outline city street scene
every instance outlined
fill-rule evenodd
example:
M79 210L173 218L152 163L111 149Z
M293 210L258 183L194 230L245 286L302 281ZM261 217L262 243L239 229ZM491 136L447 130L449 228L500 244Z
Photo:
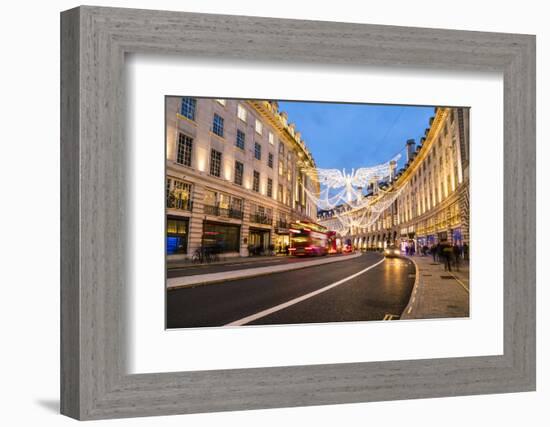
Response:
M387 105L246 99L221 99L166 96L166 328L184 328L450 318L470 317L469 245L469 111L468 107Z

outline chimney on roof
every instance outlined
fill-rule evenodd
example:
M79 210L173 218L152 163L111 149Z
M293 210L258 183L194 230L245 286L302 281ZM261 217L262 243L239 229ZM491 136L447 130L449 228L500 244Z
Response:
M395 179L396 175L396 172L397 164L396 160L391 160L390 163L390 182L391 182Z
M415 140L413 139L408 139L406 145L407 143L407 162L411 162L414 156L415 151L416 147Z

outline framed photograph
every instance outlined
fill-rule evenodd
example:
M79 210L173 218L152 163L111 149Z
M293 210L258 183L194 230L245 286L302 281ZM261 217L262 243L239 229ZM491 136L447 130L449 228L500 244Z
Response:
M535 36L82 6L61 13L61 179L61 413L77 419L99 419L525 391L535 390Z

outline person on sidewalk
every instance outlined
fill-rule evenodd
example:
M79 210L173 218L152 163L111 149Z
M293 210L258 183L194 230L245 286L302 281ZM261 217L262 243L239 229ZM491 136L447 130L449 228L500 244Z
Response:
M433 262L435 263L436 261L438 249L438 245L434 244L432 244L430 248L430 252L433 258Z
M451 259L453 255L453 250L452 248L446 240L441 241L441 254L443 259L444 265L444 270L447 271L451 272L452 271L451 266Z
M457 272L459 271L461 255L461 249L455 242L452 248L453 249L453 253L455 268Z

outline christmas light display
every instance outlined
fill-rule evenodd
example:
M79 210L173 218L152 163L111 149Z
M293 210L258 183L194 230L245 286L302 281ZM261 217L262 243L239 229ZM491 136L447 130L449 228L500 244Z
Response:
M379 186L380 181L387 181L391 179L396 163L400 156L398 155L386 163L368 167L360 168L356 170L352 169L351 174L346 174L346 170L310 168L301 168L309 177L318 183L321 188L318 196L309 190L302 184L303 189L316 204L319 209L323 210L332 211L339 224L335 223L332 228L344 234L348 234L354 229L364 229L377 221L383 211L389 208L403 190L404 186L397 189L383 190ZM372 188L372 193L368 195L363 194L363 188Z
M320 184L322 188L318 197L304 186L305 191L311 199L315 201L319 209L326 210L331 210L338 206L344 204L354 208L359 207L365 203L362 189L372 185L376 186L379 181L390 177L392 172L392 168L400 157L399 153L396 157L385 163L369 167L363 167L356 170L352 168L351 173L347 174L345 168L341 171L337 169L326 169L306 167L302 169L310 178Z

